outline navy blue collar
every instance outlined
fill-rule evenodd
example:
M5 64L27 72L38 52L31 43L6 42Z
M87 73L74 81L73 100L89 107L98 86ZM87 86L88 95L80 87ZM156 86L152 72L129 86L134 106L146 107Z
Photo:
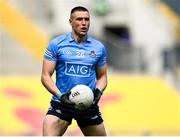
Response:
M69 42L71 42L75 41L74 36L73 38L72 32L71 32L67 34L67 38ZM87 37L85 41L86 42L91 42L92 37L91 39L91 37L87 35Z

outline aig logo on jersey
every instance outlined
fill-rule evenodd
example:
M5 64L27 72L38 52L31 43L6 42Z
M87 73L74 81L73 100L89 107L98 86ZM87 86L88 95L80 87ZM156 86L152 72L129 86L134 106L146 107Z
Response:
M66 63L65 67L66 65L65 73L67 75L74 76L85 77L89 77L90 76L91 68L92 64L82 64L76 63L66 62Z

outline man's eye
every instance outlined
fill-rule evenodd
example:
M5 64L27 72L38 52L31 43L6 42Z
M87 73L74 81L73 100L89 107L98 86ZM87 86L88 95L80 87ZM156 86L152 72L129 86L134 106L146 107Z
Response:
M81 18L77 18L78 21L81 21L83 19Z

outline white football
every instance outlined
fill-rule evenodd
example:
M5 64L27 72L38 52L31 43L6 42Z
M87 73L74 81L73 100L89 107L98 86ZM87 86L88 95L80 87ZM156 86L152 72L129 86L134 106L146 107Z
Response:
M74 103L75 103L75 107L78 109L83 110L91 106L93 102L94 99L94 95L92 90L87 86L82 84L81 84L74 86L71 90L71 94L69 96L69 100Z

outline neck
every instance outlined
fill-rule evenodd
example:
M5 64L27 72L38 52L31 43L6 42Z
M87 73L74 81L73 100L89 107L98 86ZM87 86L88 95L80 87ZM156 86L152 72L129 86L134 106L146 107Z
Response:
M72 34L76 42L81 43L82 43L87 39L87 35L83 35L83 36L75 34L73 31Z
M77 42L82 43L86 41L87 35L80 37L77 39Z

